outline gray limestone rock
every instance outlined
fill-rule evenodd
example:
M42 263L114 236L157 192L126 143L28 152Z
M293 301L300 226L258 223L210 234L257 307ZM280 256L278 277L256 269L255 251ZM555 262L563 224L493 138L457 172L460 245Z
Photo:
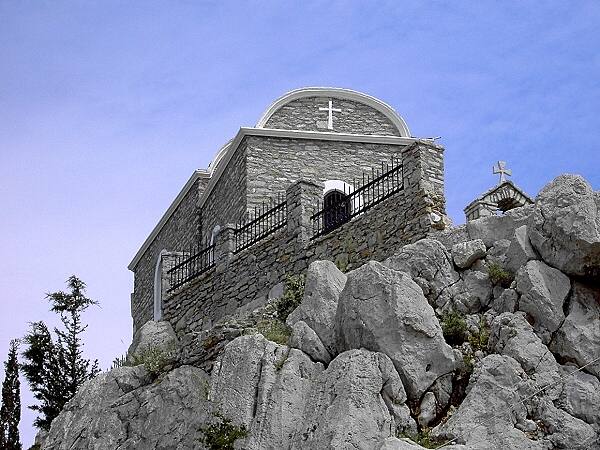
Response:
M420 404L420 413L418 419L419 424L422 426L427 426L432 423L435 419L437 415L437 407L436 398L433 392L426 392Z
M450 254L439 241L432 239L423 239L413 244L404 246L398 253L384 261L384 265L392 269L408 273L420 287L431 305L435 307L442 307L451 300L459 286L460 278L458 274L454 269Z
M208 377L202 370L189 366L182 366L170 372L157 382L150 384L152 379L142 366L118 368L104 373L83 385L57 418L53 422L43 448L47 450L128 448L132 449L153 448L189 449L198 447L199 429L207 419L207 395Z
M463 281L455 288L463 290L454 296L454 303L464 305L465 309L462 313L476 313L488 305L492 297L493 286L489 278L488 273L474 270L468 270L463 273Z
M289 343L289 346L300 350L307 354L312 360L324 363L326 366L331 361L331 357L318 336L304 321L297 321L292 327L291 335Z
M527 226L523 225L515 230L511 243L506 253L506 257L504 265L506 269L514 273L515 273L530 260L538 259L537 255L529 240L527 232Z
M600 378L600 288L587 286L575 281L566 319L555 335L550 345L552 351L568 361L574 361L580 366L588 365L584 370Z
M400 375L410 398L417 399L432 385L437 378L454 370L454 356L451 348L445 343L440 325L431 307L423 295L422 291L406 273L396 271L376 262L371 262L350 273L345 287L340 296L336 318L336 330L340 351L361 348L382 352L389 356Z
M390 360L385 355L364 350L352 350L338 355L321 375L314 385L305 409L305 413L299 432L295 435L291 449L342 449L347 448L371 450L381 441L393 433L394 422L390 414L385 398L398 404L403 403L406 397L399 378Z
M477 260L486 257L486 248L484 242L480 239L476 239L459 243L452 246L452 255L456 266L462 269L468 268Z
M166 357L172 361L176 360L179 349L179 341L170 323L166 321L148 321L135 333L132 343L129 348L127 354L127 361L132 363L140 359L146 352L157 350L163 353Z
M547 440L551 442L553 449L581 450L596 449L600 447L600 442L598 439L598 435L592 426L577 418L558 408L550 401L544 399L539 402L536 409L535 414L539 421L543 423Z
M600 381L594 376L577 370L577 368L572 366L560 366L560 374L566 380L562 384L558 399L554 404L571 415L584 421L589 424L594 424L600 427L600 407Z
M212 371L209 395L213 411L231 420L235 425L244 425L248 431L248 436L243 444L244 449L272 449L289 448L291 439L302 422L303 409L313 384L323 369L322 364L312 362L307 355L297 349L290 349L267 340L259 334L238 337L229 343L216 363Z
M494 299L492 303L492 307L495 311L500 313L505 312L515 312L516 308L519 298L519 294L513 289L504 289L498 297Z
M600 195L594 192L588 182L580 176L572 175L561 175L544 187L536 199L535 208L528 225L529 235L533 246L539 253L544 261L570 275L596 277L600 276Z
M529 439L526 434L516 428L515 425L526 420L527 412L525 406L520 402L521 398L519 391L526 377L518 362L507 356L489 355L478 364L470 380L466 397L458 408L447 421L434 428L431 435L445 439L455 439L458 444L466 444L466 448L476 450L525 449L547 449L546 445L539 441Z
M516 277L516 289L521 295L519 302L519 310L526 312L534 321L533 325L534 329L546 344L550 342L551 334L557 330L564 320L563 305L570 289L570 279L558 270L548 266L541 261L529 261L525 266L521 267Z
M516 360L533 381L534 386L530 389L534 390L557 383L560 377L558 365L552 354L535 333L522 312L514 314L507 312L496 317L492 322L489 343L490 348L496 353L509 356Z
M302 302L288 317L286 322L290 327L299 321L303 321L316 332L330 355L336 355L334 321L339 296L346 282L347 277L330 261L316 261L310 264L307 272L304 295Z
M486 247L493 247L498 240L509 239L513 236L515 229L527 223L531 214L533 209L533 205L528 205L523 207L513 209L508 211L504 214L496 216L491 216L467 222L467 231L470 239L481 239L485 243Z

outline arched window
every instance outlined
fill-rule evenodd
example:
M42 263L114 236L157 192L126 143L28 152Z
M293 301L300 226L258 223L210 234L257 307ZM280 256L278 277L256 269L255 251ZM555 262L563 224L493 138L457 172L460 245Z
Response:
M154 279L154 302L153 315L154 321L158 321L162 319L162 292L163 288L162 284L163 264L163 257L167 252L166 250L162 250L159 255L157 261L155 268Z
M334 188L325 194L323 208L324 212L323 221L324 230L329 231L334 229L346 222L350 219L351 211L350 201L347 194Z

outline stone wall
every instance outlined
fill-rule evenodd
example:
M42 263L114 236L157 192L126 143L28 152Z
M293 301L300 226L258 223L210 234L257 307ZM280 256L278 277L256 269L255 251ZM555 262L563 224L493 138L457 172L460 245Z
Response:
M236 223L245 218L247 209L247 192L246 185L247 181L246 158L246 151L247 143L245 139L240 144L224 169L222 174L206 200L202 208L202 232L203 242L209 242L214 228L217 224L222 227L225 223Z
M218 237L215 266L188 284L181 287L164 300L164 316L180 334L208 329L222 317L261 302L275 285L285 280L287 275L303 273L312 261L322 259L332 260L345 270L351 270L372 259L381 260L393 254L404 245L424 237L432 230L432 211L443 212L443 183L442 148L428 143L419 142L402 149L404 189L378 205L357 216L339 228L313 240L311 215L317 212L317 202L322 196L322 185L300 180L290 186L285 193L288 210L287 227L241 252L234 254L233 225L225 227Z
M247 168L248 172L247 187L249 209L259 205L266 199L280 194L284 195L289 185L301 178L323 183L327 180L341 180L351 185L354 179L359 180L363 174L384 163L390 163L393 154L399 157L402 147L397 145L316 140L276 138L257 136L247 137Z
M400 136L400 133L391 121L379 111L362 103L344 99L314 96L297 99L284 105L274 113L265 124L265 128L302 130L309 131L325 131L358 134L381 135ZM319 111L319 108L327 108L329 100L333 100L333 108L342 110L339 112L333 112L333 130L327 129L328 111ZM325 122L320 127L317 122Z
M153 318L154 288L154 280L157 263L162 250L169 252L189 247L197 244L199 239L201 223L198 208L198 201L208 182L208 177L199 177L182 200L178 207L167 221L134 268L135 277L134 282L134 291L131 297L131 312L133 320L134 332L144 323Z

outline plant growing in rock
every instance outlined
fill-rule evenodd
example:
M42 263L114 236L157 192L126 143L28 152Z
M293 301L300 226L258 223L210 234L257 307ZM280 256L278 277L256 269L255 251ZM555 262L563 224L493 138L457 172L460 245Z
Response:
M401 433L396 436L399 438L407 438L419 445L425 448L432 449L438 448L443 442L442 440L436 439L430 436L430 429L424 426L417 434Z
M113 360L111 367L111 370L117 368L124 367L129 365L127 361L126 355L122 355L117 357Z
M445 340L449 345L459 345L466 341L468 337L467 324L463 315L457 311L454 310L444 314L440 322Z
M300 304L304 295L305 279L304 275L295 275L291 276L288 276L285 283L285 288L283 296L276 302L276 309L278 318L283 322L285 322L290 313L294 311Z
M495 285L499 285L505 288L509 288L514 278L514 274L507 270L503 268L500 264L494 262L489 265L488 270L488 275L491 282Z
M149 346L140 352L140 353L133 356L132 361L133 366L141 365L143 364L146 369L151 375L156 376L161 373L166 366L173 360L173 351L166 351L156 346Z
M483 315L480 319L478 330L475 332L470 333L468 340L474 352L475 351L487 351L488 343L490 334L490 330L488 325Z
M239 426L233 425L231 419L226 418L216 412L215 417L219 420L211 424L206 427L202 427L200 430L203 435L200 439L200 442L210 450L233 450L235 441L247 436L247 431L244 425Z
M261 334L267 339L282 345L287 345L287 343L291 333L291 329L287 325L281 321L277 319L269 319L260 321L257 325L257 331Z

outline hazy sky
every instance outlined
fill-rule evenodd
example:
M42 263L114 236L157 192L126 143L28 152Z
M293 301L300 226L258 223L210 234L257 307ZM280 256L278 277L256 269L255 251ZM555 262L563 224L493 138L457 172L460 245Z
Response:
M293 2L105 1L0 1L0 279L1 285L0 360L5 360L10 338L23 336L29 320L53 320L43 293L63 289L68 275L75 274L87 282L89 295L102 305L87 313L86 352L107 368L115 357L124 353L131 339L130 298L132 275L125 267L195 168L206 167L217 150L243 126L253 126L271 102L288 90L308 86L348 87L381 98L403 115L415 137L441 136L445 151L448 210L456 223L464 222L462 207L497 181L490 169L497 159L507 160L517 184L534 196L546 182L562 172L580 173L600 189L600 3L579 1L458 2L352 1ZM23 393L22 439L28 448L33 438L31 395Z

